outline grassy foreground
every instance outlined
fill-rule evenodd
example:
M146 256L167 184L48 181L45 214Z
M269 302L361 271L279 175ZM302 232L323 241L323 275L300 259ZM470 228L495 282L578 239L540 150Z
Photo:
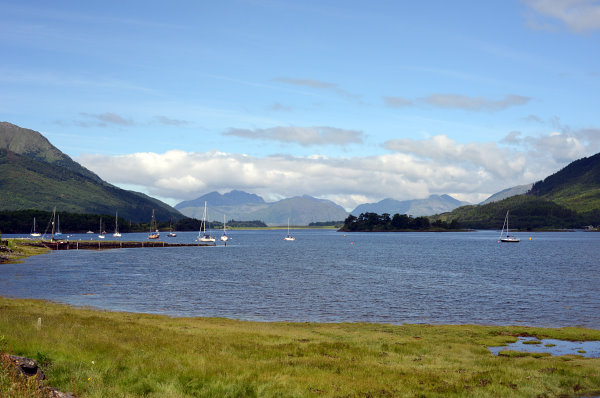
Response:
M600 359L588 359L577 356L554 357L539 355L493 356L486 347L515 341L518 334L577 340L600 340L600 331L575 328L551 329L520 327L403 325L365 324L265 323L206 318L173 318L162 316L89 310L34 300L0 298L0 350L37 359L49 379L47 383L63 391L72 391L83 397L124 397L135 396L158 397L406 397L476 396L480 397L519 396L524 397L591 394L600 392ZM0 371L0 397L7 386Z

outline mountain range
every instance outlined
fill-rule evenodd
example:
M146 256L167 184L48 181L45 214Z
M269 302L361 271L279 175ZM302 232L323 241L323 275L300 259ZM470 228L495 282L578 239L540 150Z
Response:
M106 214L112 215L118 210L120 217L136 222L149 221L153 209L158 220L177 220L185 216L201 219L204 211L204 202L208 203L208 219L213 221L232 220L244 221L259 220L271 225L286 225L289 219L292 225L307 225L312 222L343 221L349 214L345 209L331 201L304 195L269 203L258 195L235 190L225 194L212 192L193 200L179 203L175 208L141 193L122 189L104 181L94 173L80 165L55 147L38 132L0 121L0 210L21 210L28 209L50 211L55 207L60 211L75 213ZM351 213L355 215L370 212L380 214L408 214L415 216L438 214L445 220L468 221L471 226L491 225L502 219L508 206L514 215L538 216L532 224L539 225L550 219L557 221L553 225L574 225L581 222L595 223L600 217L600 153L590 157L577 160L558 172L535 184L515 187L494 194L479 206L468 206L448 195L432 195L428 198L402 201L389 198L375 203L358 205Z
M446 212L450 211L460 206L468 204L468 202L460 201L448 195L431 195L425 199L417 199L400 201L388 198L375 203L369 203L360 205L350 212L353 216L358 216L362 213L370 212L380 214L387 213L391 215L398 214L407 214L413 216L424 216Z
M459 201L448 195L432 195L428 198L400 201L388 198L376 203L359 205L350 214L340 206L329 200L319 199L306 195L284 199L276 202L268 203L260 196L236 190L223 194L212 192L195 199L179 203L174 207L187 216L199 219L203 216L205 201L208 207L207 216L208 221L222 221L224 216L229 220L260 220L270 225L287 225L288 216L292 225L307 225L312 222L337 221L343 221L349 214L358 215L369 212L381 214L385 213L394 214L409 214L414 216L429 215L449 211L468 203Z
M175 207L186 216L201 219L203 215L205 201L208 207L207 214L207 221L222 221L224 217L228 220L248 221L253 220L260 220L272 226L277 225L287 225L288 219L291 225L307 225L312 222L335 221L343 221L349 214L340 206L329 200L315 198L307 195L283 199L279 201L268 203L260 196L235 190L228 193L222 194L215 192L211 192L196 199L179 203Z

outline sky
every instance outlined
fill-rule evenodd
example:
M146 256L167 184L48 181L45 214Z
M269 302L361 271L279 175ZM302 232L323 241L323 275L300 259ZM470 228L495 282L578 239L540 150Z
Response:
M222 193L235 189L257 194L270 201L304 194L331 200L348 209L387 198L407 200L443 193L475 204L500 190L541 180L574 160L600 152L600 0L406 1L221 0L217 1L0 1L0 120L41 132L56 147L110 183L149 194L172 205L216 190Z

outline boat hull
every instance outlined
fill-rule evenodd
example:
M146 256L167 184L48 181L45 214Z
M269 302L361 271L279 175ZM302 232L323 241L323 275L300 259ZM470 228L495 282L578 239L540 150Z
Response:
M509 243L516 243L520 242L520 239L516 238L504 238L499 240L502 242Z

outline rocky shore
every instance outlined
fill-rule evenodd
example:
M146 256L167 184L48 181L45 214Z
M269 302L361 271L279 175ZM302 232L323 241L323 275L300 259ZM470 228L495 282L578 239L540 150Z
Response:
M58 390L45 384L46 377L36 360L30 358L2 353L1 356L2 362L9 364L11 369L8 370L14 372L17 382L28 383L32 378L37 387L41 396L51 398L76 398L76 395L70 392L65 393Z

